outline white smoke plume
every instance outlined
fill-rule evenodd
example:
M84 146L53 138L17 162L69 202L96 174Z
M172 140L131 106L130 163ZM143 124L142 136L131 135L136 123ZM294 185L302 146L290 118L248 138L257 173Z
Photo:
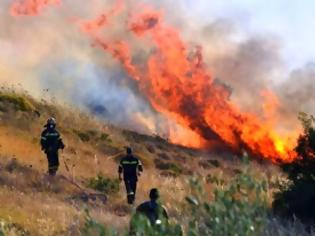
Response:
M89 0L91 1L68 0L42 6L27 16L24 9L20 10L23 14L17 17L12 14L12 0L0 0L1 7L0 12L0 81L7 83L20 84L35 96L40 97L46 88L54 96L77 106L89 108L104 115L111 122L148 133L156 132L162 134L168 131L169 125L175 125L161 115L156 113L124 71L114 59L93 47L93 43L90 38L83 34L80 23L84 20L94 19L104 12L108 12L115 5L115 1ZM204 23L197 22L191 14L185 12L178 1L146 1L134 0L127 3L125 7L134 9L140 3L149 3L162 11L167 22L179 29L184 39L193 47L197 45L202 48L206 65L213 73L220 83L224 84L231 89L231 99L237 103L243 110L256 112L263 117L263 105L265 98L261 91L275 91L281 103L281 108L278 112L278 116L287 119L286 128L297 126L296 116L299 109L310 113L313 109L311 101L315 100L311 81L315 73L314 66L308 66L291 73L285 70L285 66L282 60L280 45L273 36L260 35L242 36L237 26L232 23L234 19L214 19ZM134 42L135 46L138 50L137 60L145 60L146 56L152 49L149 45L144 45ZM121 33L121 25L124 21L125 14L109 31L103 32L109 38ZM284 84L275 83L283 76ZM173 13L175 3L177 11ZM125 32L125 37L131 37Z

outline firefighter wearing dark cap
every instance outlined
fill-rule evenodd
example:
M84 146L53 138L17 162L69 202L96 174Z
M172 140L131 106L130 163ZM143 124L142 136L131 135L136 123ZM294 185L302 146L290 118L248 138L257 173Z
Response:
M65 146L61 138L59 133L56 128L56 122L55 118L49 118L41 134L41 142L40 140L42 150L44 151L47 156L48 162L48 174L51 176L55 176L59 166L59 158L58 153L59 149L64 149Z
M168 215L165 207L161 205L159 201L160 195L158 189L154 188L152 189L151 189L149 194L150 200L143 203L139 205L136 209L136 213L139 214L146 216L150 222L152 226L157 225L168 223Z
M154 188L152 189L151 189L149 194L150 200L147 201L141 204L136 208L136 212L135 213L132 217L130 223L130 230L129 235L140 235L137 231L143 227L144 227L143 224L139 225L139 222L143 222L140 218L147 219L149 224L152 226L156 233L160 232L161 227L167 227L169 224L168 219L168 215L165 207L161 204L159 200L160 196L158 189Z
M141 162L138 158L134 157L132 153L132 149L128 147L126 150L127 154L126 156L121 159L118 170L119 175L119 179L122 180L123 179L125 184L127 196L127 200L128 204L133 204L135 200L137 185L138 177L143 170L143 168ZM122 175L123 173L123 177L122 179Z

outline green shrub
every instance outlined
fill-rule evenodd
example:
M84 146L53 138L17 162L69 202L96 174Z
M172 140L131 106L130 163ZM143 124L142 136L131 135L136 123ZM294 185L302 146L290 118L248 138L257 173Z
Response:
M89 133L87 133L77 130L74 129L73 131L79 138L82 142L89 142L91 138Z
M139 214L136 214L132 217L130 230L131 232L129 235L146 236L171 236L169 235L176 236L182 236L183 234L183 230L181 225L177 224L169 224L165 222L160 225L158 225L152 226L152 225L148 219L144 216Z
M133 234L126 233L125 235L148 236L180 236L184 235L191 236L201 236L205 235L224 236L251 236L262 235L267 222L267 202L266 198L267 184L265 180L259 181L253 178L249 173L249 166L246 169L232 179L229 184L223 186L222 182L215 183L216 187L214 194L214 200L210 202L203 191L203 187L198 180L193 179L190 183L192 188L192 194L186 198L187 202L186 211L181 214L185 219L182 220L183 224L171 224L163 223L160 227L152 226L149 222L147 218L139 216L137 217L132 217L131 223ZM111 236L118 235L115 231L110 231L104 226L95 222L92 218L87 218L86 225L89 232L99 232L99 234L87 234L90 235L105 235Z
M99 134L96 130L80 131L80 130L73 129L73 133L77 135L82 142L88 142L92 140L93 139L101 141L105 141L110 142L109 135L105 133L103 133Z
M217 160L208 160L208 162L212 165L217 168L220 167L220 162Z
M315 221L315 174L315 118L304 113L300 113L299 118L304 128L304 133L299 138L295 150L298 156L292 163L282 165L282 169L288 176L288 182L281 182L280 191L275 194L275 198L273 205L275 212L283 216L291 217L296 216L302 220L310 221L309 220Z
M108 178L101 175L97 175L97 177L91 178L88 183L87 185L88 187L104 193L110 194L114 194L119 192L119 180L115 179Z
M35 109L32 103L26 98L13 93L8 93L0 92L0 108L2 111L6 111L6 108L8 104L11 104L17 112L18 111L23 111L25 112L34 111Z
M178 224L162 224L158 226L152 226L148 219L141 215L134 215L132 218L130 226L131 226L123 235L127 236L131 235L138 236L183 236L183 231L182 227ZM122 235L114 230L109 228L104 225L99 223L92 218L87 210L86 215L84 227L81 230L82 235L89 236L93 235L98 236L115 236Z
M29 232L24 229L20 226L16 224L12 223L9 223L1 219L0 220L0 236L12 235L23 236L29 236L30 234Z
M84 226L81 230L82 235L87 236L94 236L92 235L99 236L114 236L119 235L113 230L111 230L107 228L103 225L94 220L90 215L87 209L86 211L85 222Z
M221 236L238 235L261 235L267 220L267 202L266 197L267 185L267 181L258 181L249 175L247 168L245 171L238 175L237 174L228 185L223 185L221 181L213 181L217 186L214 192L214 201L212 202L204 201L202 188L198 181L192 179L191 184L194 190L192 195L186 199L190 206L190 220L189 224L188 235L194 236L201 235L217 235Z
M109 134L105 133L102 133L99 138L100 141L108 141L111 140L107 138L109 138Z
M223 178L209 174L206 177L206 182L210 184L222 185L226 183L225 182Z
M174 163L161 161L160 159L155 159L154 164L155 162L155 167L160 170L167 171L177 176L183 173L183 168L182 168L178 165Z

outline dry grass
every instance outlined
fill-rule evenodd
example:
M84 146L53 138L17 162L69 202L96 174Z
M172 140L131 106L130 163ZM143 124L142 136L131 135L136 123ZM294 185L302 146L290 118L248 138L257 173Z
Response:
M128 225L131 213L134 209L126 205L124 185L120 184L120 193L108 196L106 205L100 201L90 199L86 201L80 198L82 191L67 180L72 180L84 187L88 179L95 176L99 173L113 178L117 178L117 161L124 150L124 146L132 146L137 154L144 164L145 170L139 181L136 205L148 199L148 192L154 186L161 190L162 200L167 208L173 221L179 222L183 219L182 212L185 197L189 194L188 179L192 176L197 176L206 182L206 177L210 174L221 178L227 182L242 168L242 164L239 160L212 155L172 145L158 137L140 135L134 132L125 131L90 116L71 107L39 101L26 96L23 101L33 109L18 109L14 106L7 105L7 113L0 112L0 212L0 219L19 227L33 235L78 235L84 219L84 211L87 207L91 215L97 220L113 227L122 232ZM58 127L67 146L61 156L60 176L52 180L45 175L47 167L45 156L39 149L39 136L48 116L56 116L58 123ZM270 165L253 164L252 174L260 178L262 175L273 183L281 176L278 169ZM182 170L182 174L176 177L169 177L161 175L162 171L155 168L154 159L177 164ZM206 195L211 199L213 188L212 184L205 184ZM204 166L199 163L208 160L216 160L219 164ZM273 184L270 188L269 197L272 201L272 194L277 185ZM7 233L13 235L18 234L14 228ZM3 102L0 92L0 103L11 103L9 99ZM10 170L10 165L14 158L16 162ZM67 164L69 171L65 169L64 160ZM82 135L90 137L82 140Z

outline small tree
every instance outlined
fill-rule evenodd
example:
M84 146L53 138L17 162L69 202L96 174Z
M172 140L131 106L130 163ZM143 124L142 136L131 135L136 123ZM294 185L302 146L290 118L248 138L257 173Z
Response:
M292 163L282 165L283 171L288 174L289 182L282 185L279 192L275 194L275 198L273 205L275 212L285 216L291 217L294 215L303 220L315 220L315 119L313 116L303 113L299 113L299 119L303 126L304 130L303 134L300 135L295 150L298 156Z

